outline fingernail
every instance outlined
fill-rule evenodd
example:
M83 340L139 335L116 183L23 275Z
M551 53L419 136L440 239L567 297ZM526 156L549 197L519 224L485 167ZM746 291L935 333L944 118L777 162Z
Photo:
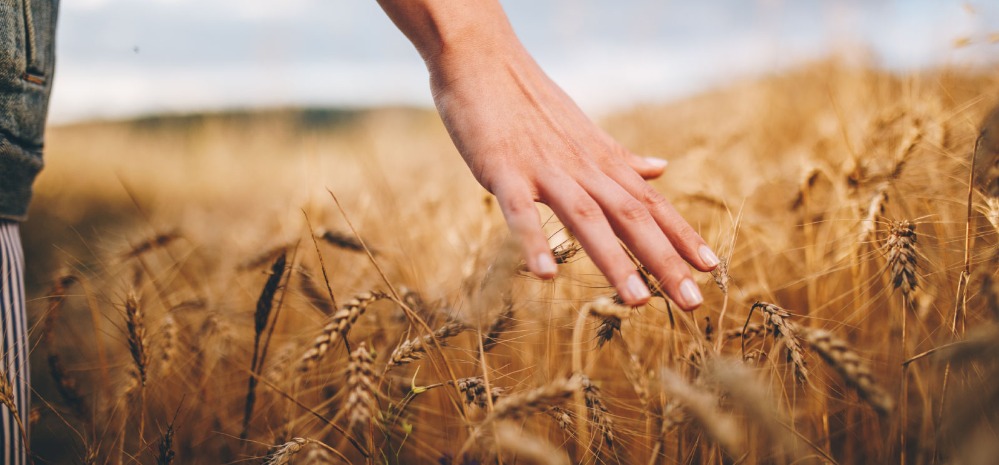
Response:
M688 307L693 307L703 303L703 298L696 284L689 278L683 280L680 286L680 291L681 295Z
M637 274L633 274L627 278L626 285L626 291L630 294L633 301L642 301L649 298L651 294L648 288Z
M656 168L663 168L668 165L668 161L664 159L652 157L644 157L645 161Z
M717 266L720 262L719 258L713 252L707 245L701 245L698 250L700 258L704 261L707 266L712 267Z
M546 276L552 276L556 274L557 270L557 266L550 254L546 253L541 253L536 257L535 267L539 275Z

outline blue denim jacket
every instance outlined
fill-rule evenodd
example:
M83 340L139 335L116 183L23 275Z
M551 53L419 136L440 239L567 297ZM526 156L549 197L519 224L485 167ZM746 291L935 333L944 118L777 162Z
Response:
M31 187L35 177L43 166L42 155L45 124L54 68L54 39L59 0L0 0L0 218L18 220L24 219L31 196Z

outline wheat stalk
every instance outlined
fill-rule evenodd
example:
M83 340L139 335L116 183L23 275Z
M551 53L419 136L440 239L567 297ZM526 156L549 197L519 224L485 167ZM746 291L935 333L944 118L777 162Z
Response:
M351 234L343 232L331 230L318 230L315 235L316 236L334 247L357 252L363 252L365 248L361 241L358 238ZM373 249L371 253L375 254Z
M159 372L163 375L167 374L173 368L173 363L177 357L179 347L178 346L179 330L177 322L173 315L168 314L163 317L160 328L161 338L160 337L159 364Z
M332 316L331 320L322 330L321 334L315 338L310 348L301 358L299 364L299 370L305 372L316 366L333 344L345 337L357 320L366 310L369 305L388 296L382 292L366 292L356 296L345 304Z
M274 299L286 270L286 253L282 252L273 263L268 277L257 301L254 316L254 342L242 427L240 437L244 439L248 437L250 423L253 413L256 397L256 387L261 366L264 362L267 345L266 341L261 351L261 343L264 332L270 321L270 316L274 307Z
M28 442L26 426L22 423L21 414L16 403L14 388L10 380L8 372L0 366L0 404L6 407L10 416L15 420L27 457L31 458L30 447L30 443ZM11 454L15 451L7 451Z
M125 307L127 338L127 342L132 359L134 363L140 380L141 386L145 387L147 380L147 369L149 365L150 359L147 349L148 344L143 314L135 295L131 292L126 296Z
M50 373L55 383L57 390L65 403L79 419L88 420L90 418L83 394L80 392L77 381L74 377L69 376L66 372L59 355L55 353L51 353L48 357L48 364Z
M896 222L892 222L889 228L890 232L885 244L888 258L888 267L894 288L900 289L907 302L913 290L917 287L916 262L917 258L915 225L907 221L903 220Z
M158 446L157 465L171 465L175 456L175 451L173 450L174 426L172 422L167 425L167 431L162 435Z
M525 434L520 428L504 422L496 427L494 437L497 455L504 457L512 463L523 463L541 465L566 465L570 464L565 452L554 446L550 443L533 435Z
M350 428L359 423L368 423L377 409L375 394L376 389L374 379L373 366L374 360L363 342L350 354L347 375L347 385L349 392L344 408L348 415L348 421Z
M290 463L292 456L302 451L305 447L313 442L313 440L300 437L296 437L287 442L277 446L268 454L264 461L264 465L286 465Z
M868 205L865 216L861 221L860 231L858 237L858 243L866 243L868 239L874 235L877 229L877 218L884 213L885 206L888 201L888 183L881 183L876 187Z
M402 343L391 355L385 370L387 372L390 368L410 363L414 361L422 359L426 354L428 346L432 345L435 338L441 346L446 345L447 340L463 332L467 327L459 322L449 322L435 331L432 335L428 335L408 340Z
M498 386L491 386L487 393L486 385L482 377L469 377L457 379L456 385L458 389L464 396L465 405L476 405L480 408L485 409L491 403L495 404L500 397L506 393L506 389ZM487 395L492 398L490 400Z
M582 382L578 376L566 379L558 379L538 388L521 392L500 398L494 405L494 410L483 420L482 425L487 425L493 422L504 419L520 418L545 409L552 406L560 405L571 398L573 394L581 388Z
M603 438L605 444L609 447L613 447L614 443L614 424L611 418L608 410L603 401L599 388L593 384L589 378L582 374L580 377L582 389L586 406L589 410L590 420L595 426Z
M844 341L838 338L829 331L818 329L807 329L802 332L803 338L810 348L815 352L832 368L836 371L847 385L857 391L859 395L880 413L886 415L891 412L894 407L894 400L876 383L869 367L861 357Z
M701 426L705 431L733 457L741 457L744 447L740 432L741 428L731 414L718 410L718 399L703 389L691 385L670 369L663 367L661 371L660 378L664 392L675 401L682 405L685 409ZM664 414L664 418L670 417Z
M764 316L764 325L769 327L776 337L780 338L788 351L788 355L794 367L797 381L803 384L808 382L808 371L803 349L798 338L794 324L790 321L791 313L776 305L764 302L756 302L751 308L750 317L754 309L760 309ZM744 330L748 329L748 320Z
M504 309L490 325L486 334L483 338L482 345L484 351L489 351L498 344L501 336L512 327L514 322L513 317L514 314L512 302L507 302Z

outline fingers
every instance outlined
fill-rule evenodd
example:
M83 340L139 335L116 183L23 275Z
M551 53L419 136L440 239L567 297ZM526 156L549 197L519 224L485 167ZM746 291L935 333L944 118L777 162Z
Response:
M666 294L683 309L688 311L696 308L703 302L703 298L691 275L689 267L668 239L645 204L636 199L621 186L609 178L602 176L595 181L590 180L584 187L592 196L605 212L613 229L640 261L644 264L660 283Z
M513 179L507 179L493 189L506 221L515 239L520 244L529 271L542 279L551 279L556 275L557 267L540 223L540 219L531 190L527 185Z
M681 257L699 271L705 272L713 270L720 262L718 258L704 240L693 228L675 209L672 204L649 184L623 166L607 168L608 175L628 193L632 198L636 199L645 207Z
M616 236L599 204L577 183L569 178L550 180L540 187L541 198L573 233L587 252L592 260L616 290L626 305L640 305L648 301L651 295L628 256L619 245Z

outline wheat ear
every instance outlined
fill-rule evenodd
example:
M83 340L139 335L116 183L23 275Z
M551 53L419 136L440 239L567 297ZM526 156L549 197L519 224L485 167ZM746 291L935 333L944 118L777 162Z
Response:
M428 335L408 340L402 343L391 355L385 370L387 372L390 368L410 363L423 358L426 354L428 346L432 345L435 338L441 346L446 345L447 340L463 332L467 327L460 322L450 322L435 331L432 335Z
M373 367L374 360L363 342L350 355L347 376L347 384L349 391L348 398L344 408L348 415L350 428L359 423L364 424L370 422L373 414L377 409L375 394L376 389L374 379Z
M331 320L322 330L321 334L314 339L312 346L302 357L299 363L299 371L307 371L316 366L333 344L345 337L357 320L366 310L369 305L388 296L382 292L366 292L356 296L345 304L332 316Z
M808 371L803 350L794 325L790 320L791 313L776 305L764 302L757 302L751 307L750 317L753 310L760 309L764 316L765 326L769 327L774 334L781 339L788 352L789 357L794 367L797 381L803 384L808 382Z
M858 395L882 415L886 415L891 412L894 407L894 400L876 383L869 367L865 362L846 342L826 330L813 329L803 331L803 337L808 346L822 358L829 366L835 370L847 385L857 391Z

